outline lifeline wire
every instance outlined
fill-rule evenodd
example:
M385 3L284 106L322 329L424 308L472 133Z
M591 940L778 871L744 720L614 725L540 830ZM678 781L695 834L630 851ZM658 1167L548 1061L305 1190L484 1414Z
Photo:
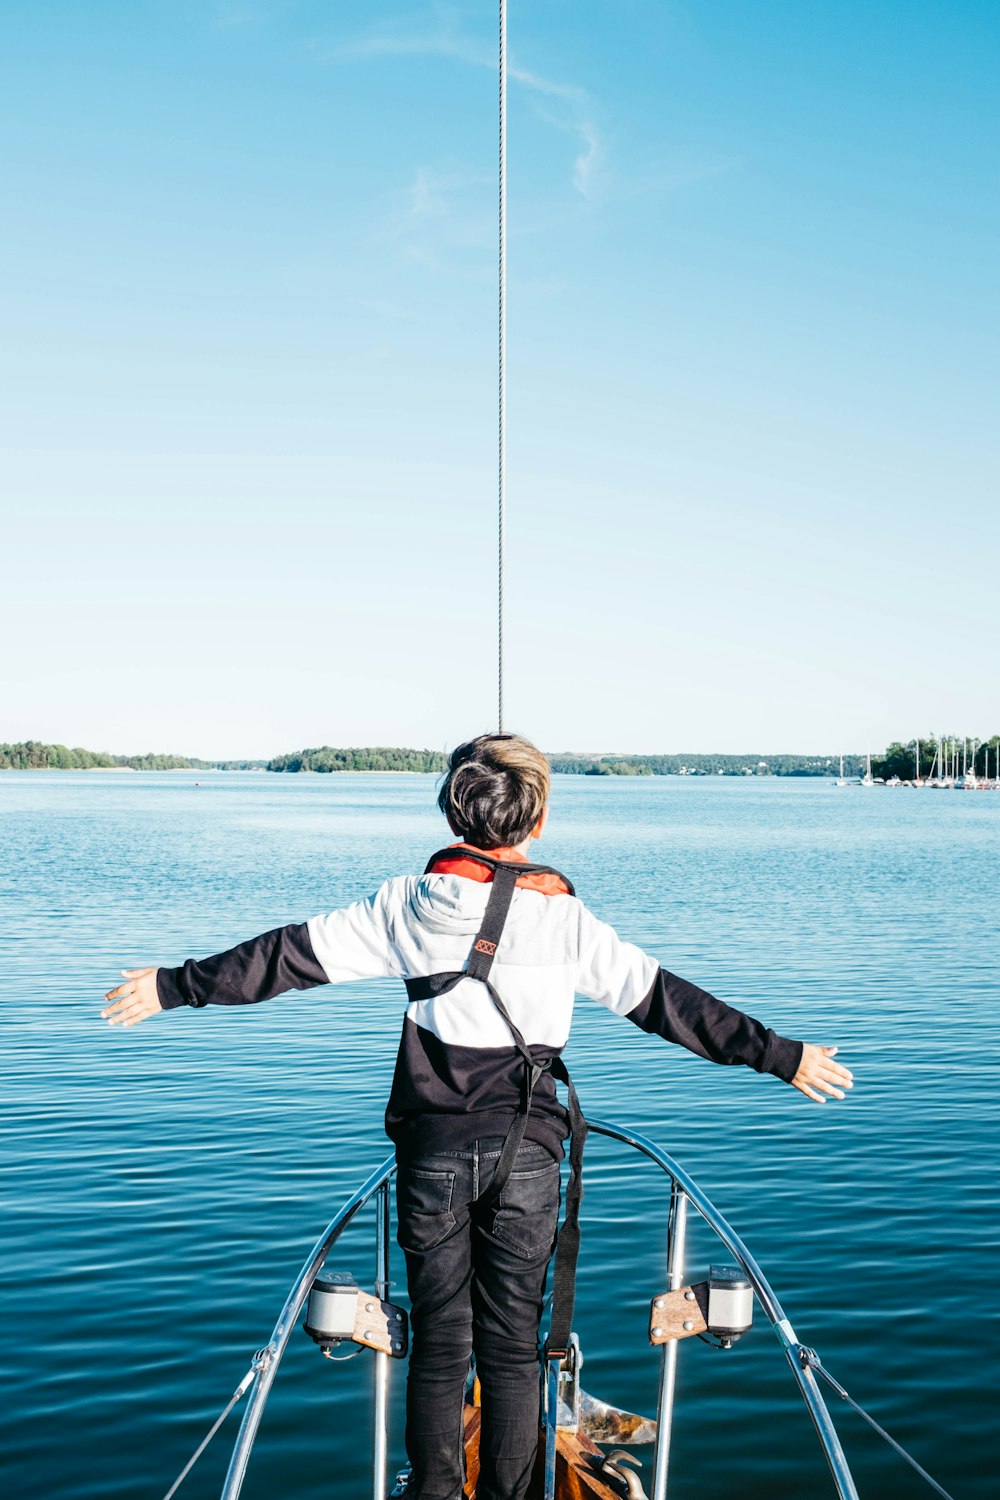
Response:
M506 0L499 1L499 255L498 278L499 287L498 326L498 620L498 731L503 732L504 603L505 527L505 442L506 420L505 345L506 321L506 116L507 112L506 13Z
M210 1428L206 1435L162 1499L171 1500L193 1467L223 1424L229 1414L251 1385L265 1362L266 1350L257 1352L249 1369L241 1381L227 1405Z
M799 1346L799 1354L801 1362L821 1376L841 1398L851 1406L896 1452L900 1456L945 1500L954 1499L887 1431L880 1426L870 1414L855 1401L841 1384L824 1368L816 1351L805 1346Z

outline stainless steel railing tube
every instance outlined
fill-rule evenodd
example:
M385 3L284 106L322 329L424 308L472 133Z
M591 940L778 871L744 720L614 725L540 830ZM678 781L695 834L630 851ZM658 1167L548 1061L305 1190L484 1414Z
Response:
M633 1147L655 1163L671 1178L675 1191L680 1190L746 1272L759 1302L785 1352L829 1466L840 1500L858 1500L857 1489L832 1419L812 1372L802 1364L798 1354L800 1343L775 1294L746 1246L704 1193L678 1163L643 1135L599 1119L590 1119L587 1126L591 1131ZM663 1500L662 1495L654 1495L653 1500Z
M652 1500L666 1500L679 1342L674 1338L662 1346L660 1378L657 1411L657 1436L654 1452ZM668 1228L668 1291L677 1290L684 1285L686 1252L688 1198L676 1183L672 1183Z
M387 1353L376 1351L373 1358L373 1433L372 1500L385 1500L388 1458L389 1432L389 1373L390 1357ZM390 1222L389 1183L386 1179L377 1190L376 1207L376 1296L383 1301L388 1300L389 1288L389 1228Z
M260 1370L243 1418L219 1500L236 1500L241 1491L251 1450L272 1383L292 1330L305 1303L314 1279L340 1235L357 1213L383 1185L387 1185L397 1165L393 1155L381 1164L341 1209L314 1246L288 1296L263 1354Z

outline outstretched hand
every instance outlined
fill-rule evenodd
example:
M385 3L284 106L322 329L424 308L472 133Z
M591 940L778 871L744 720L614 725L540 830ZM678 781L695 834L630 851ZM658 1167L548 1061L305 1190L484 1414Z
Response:
M112 1026L119 1025L127 1027L137 1024L162 1010L158 997L156 979L158 971L155 967L120 971L126 982L114 988L105 995L105 1001L110 1002L100 1015Z
M799 1068L791 1081L792 1085L814 1101L820 1103L826 1103L826 1095L842 1100L845 1096L844 1091L853 1088L853 1076L848 1069L832 1060L839 1048L804 1043Z

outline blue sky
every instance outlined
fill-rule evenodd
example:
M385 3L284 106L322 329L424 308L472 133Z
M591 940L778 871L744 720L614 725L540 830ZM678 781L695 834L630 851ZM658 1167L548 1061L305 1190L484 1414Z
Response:
M493 5L301 0L41 0L0 11L0 125L3 131L0 574L7 619L0 669L0 739L43 738L100 748L254 756L316 743L444 744L493 724L496 369L496 17ZM511 0L509 142L508 722L552 749L834 751L931 729L984 734L1000 727L997 666L998 8L990 3L615 0L614 4Z

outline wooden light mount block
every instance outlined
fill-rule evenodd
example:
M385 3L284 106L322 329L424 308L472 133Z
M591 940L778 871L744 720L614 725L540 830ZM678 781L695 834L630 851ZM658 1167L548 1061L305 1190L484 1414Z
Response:
M406 1356L408 1348L408 1321L405 1311L393 1304L379 1299L374 1295L359 1289L357 1293L352 1341L400 1360Z
M652 1345L659 1345L707 1332L708 1281L660 1294L653 1299L651 1305L649 1338Z

